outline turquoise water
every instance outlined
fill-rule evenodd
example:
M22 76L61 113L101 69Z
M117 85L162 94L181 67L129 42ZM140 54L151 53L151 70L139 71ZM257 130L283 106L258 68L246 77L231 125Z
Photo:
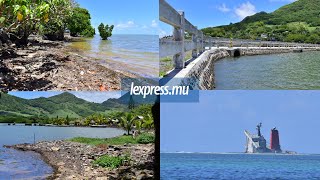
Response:
M104 138L113 137L124 134L124 131L118 129L112 128L90 128L68 127L55 127L31 126L33 127L25 126L8 126L4 124L0 124L0 179L43 179L49 175L53 173L53 169L44 162L41 158L39 154L31 152L26 152L18 151L11 149L3 148L3 145L10 145L22 143L33 143L34 135L35 133L36 141L51 140L61 140L79 136L84 137L97 137Z
M233 89L262 89L266 90L271 89L300 89L298 90L320 89L320 51L314 52L291 53L267 55L251 56L244 56L237 58L225 58L215 63L215 79L216 89L222 90Z
M159 37L154 35L114 35L106 41L101 40L100 36L98 34L93 38L87 38L71 43L70 46L80 51L82 55L87 56L100 61L104 65L112 68L117 70L129 72L144 77L158 77L159 71L159 58L158 54L159 48Z
M186 154L182 153L161 153L161 179L205 179L233 179L237 180L256 179L268 179L297 180L305 179L312 180L320 179L320 155L266 155L261 154L257 155L243 154L196 154L190 153Z

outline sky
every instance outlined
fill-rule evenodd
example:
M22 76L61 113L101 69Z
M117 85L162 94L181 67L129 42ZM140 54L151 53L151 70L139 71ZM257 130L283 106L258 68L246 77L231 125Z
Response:
M87 91L89 92L83 91L79 92L80 91L75 92L69 92L77 97L85 100L89 102L101 103L111 98L117 98L121 97L121 93L120 91L102 92L93 92ZM12 91L8 93L11 95L25 99L33 99L41 97L45 97L46 98L51 97L62 93L64 92L48 91Z
M230 152L244 152L246 139L243 130L247 130L257 135L256 129L256 125L261 122L262 124L262 134L270 144L270 132L273 127L277 127L280 135L280 143L283 150L288 150L295 151L299 153L315 153L320 154L320 133L319 129L320 125L320 91L292 91L200 91L200 103L161 103L161 139L160 143L162 152L175 152L179 151L190 152L215 152L219 153Z
M277 9L287 4L294 2L294 0L187 0L189 1L181 0L166 0L174 9L178 10L182 10L185 12L185 16L193 25L198 26L199 29L207 27L212 27L222 25L227 25L231 23L235 23L241 21L246 17L262 11L268 12L272 12ZM172 34L172 27L166 24L161 22L159 25L161 30L160 35L161 37L167 35Z
M97 29L100 23L108 24L115 26L113 34L142 34L159 35L159 26L158 28L159 20L159 10L158 0L95 0L76 0L80 5L80 7L88 9L91 15L91 22L93 26Z

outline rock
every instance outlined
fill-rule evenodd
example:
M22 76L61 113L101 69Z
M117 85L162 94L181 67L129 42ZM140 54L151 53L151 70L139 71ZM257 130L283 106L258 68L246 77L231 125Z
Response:
M28 144L23 144L11 146L9 147L25 151L35 151L40 153L47 159L48 163L56 167L56 172L55 177L58 179L152 179L153 175L153 161L154 145L150 144L146 145L128 145L127 147L116 145L118 146L110 146L114 148L124 149L121 151L110 151L106 148L96 148L98 147L83 144L66 141L45 141L34 144L36 145ZM92 165L92 160L86 159L89 157L97 158L105 154L112 155L126 155L130 151L130 157L132 162L113 170Z
M57 166L64 166L66 164L64 162L61 162L57 163Z
M54 151L59 151L61 149L58 147L52 147L51 150Z
M20 73L25 73L26 72L26 68L23 66L14 66L13 69L14 71L18 71Z

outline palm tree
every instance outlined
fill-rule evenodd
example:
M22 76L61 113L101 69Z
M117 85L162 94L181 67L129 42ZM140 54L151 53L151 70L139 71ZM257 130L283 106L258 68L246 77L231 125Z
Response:
M153 117L149 114L148 113L147 117L144 118L143 122L142 127L146 129L150 129L154 128L154 122Z
M133 113L126 113L125 116L121 117L120 126L124 128L127 132L127 135L130 135L130 132L133 128L134 122L135 124L136 118L131 114Z
M139 120L135 122L135 128L137 131L139 135L140 133L142 128L142 124L143 124L141 120Z

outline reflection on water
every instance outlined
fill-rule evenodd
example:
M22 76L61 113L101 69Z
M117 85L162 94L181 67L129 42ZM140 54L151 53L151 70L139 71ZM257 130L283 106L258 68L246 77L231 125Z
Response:
M31 127L18 125L14 126L7 126L4 124L0 124L0 179L20 179L18 178L43 179L47 176L53 173L53 169L49 166L41 159L40 155L32 152L28 152L16 151L17 150L3 148L3 145L10 145L24 143L33 143L34 134L37 141L52 140L57 140L68 139L74 137L89 137L108 138L117 136L121 135L125 132L119 129L111 128L88 128L66 127L53 127L33 126Z
M101 40L100 36L98 34L93 38L86 38L78 39L77 41L70 43L70 47L73 48L81 53L81 55L87 56L97 60L100 60L102 64L109 66L112 68L117 69L121 71L128 71L135 74L145 77L158 77L159 71L159 62L158 53L159 49L158 36L150 35L113 35L109 40L105 41Z
M215 81L217 89L320 89L320 52L306 52L302 53L292 53L268 55L250 56L244 56L237 58L225 58L215 63Z

